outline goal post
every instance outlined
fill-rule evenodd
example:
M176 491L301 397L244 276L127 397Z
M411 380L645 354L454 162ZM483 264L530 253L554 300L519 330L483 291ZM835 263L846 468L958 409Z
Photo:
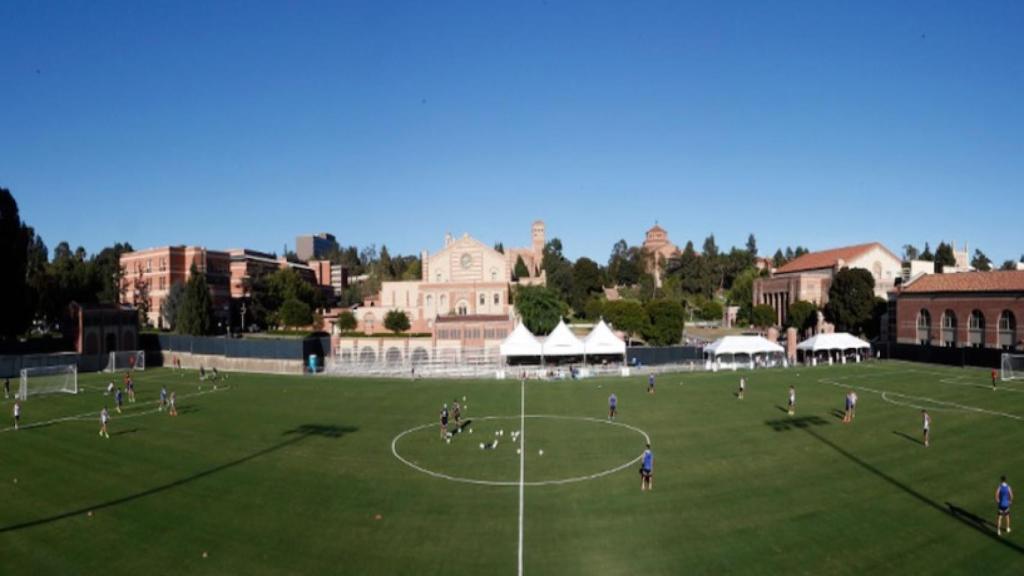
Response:
M110 352L107 366L104 372L111 372L145 370L145 352L141 350L137 351L132 351Z
M21 369L18 397L21 401L27 400L29 396L58 393L78 394L78 379L77 364L64 365L27 368Z
M1024 378L1024 354L1019 354L1003 353L1001 357L1001 380L1007 381Z

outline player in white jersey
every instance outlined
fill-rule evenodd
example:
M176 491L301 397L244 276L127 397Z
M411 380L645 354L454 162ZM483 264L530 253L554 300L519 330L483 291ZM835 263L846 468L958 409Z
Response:
M795 388L792 384L789 388L788 401L788 414L791 416L795 414L796 400L796 395Z
M740 377L739 388L737 396L740 400L744 399L745 389L745 377Z
M18 431L20 422L21 410L20 403L16 400L14 404L13 409L14 429Z
M922 410L923 426L923 442L925 447L929 447L931 419L929 415L926 410Z
M108 430L108 423L110 419L109 412L105 406L101 411L100 415L101 427L99 434L102 437L109 439L110 436Z

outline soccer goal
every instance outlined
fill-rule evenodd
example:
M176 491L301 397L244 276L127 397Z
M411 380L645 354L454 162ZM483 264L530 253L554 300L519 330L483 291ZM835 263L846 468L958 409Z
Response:
M1017 354L1003 353L1001 359L1001 380L1006 381L1017 379L1024 377L1024 354Z
M111 352L107 367L105 371L110 372L141 370L145 371L145 352L141 351L133 351Z
M64 393L77 394L78 390L77 365L66 365L26 368L22 369L20 373L20 386L18 396L20 400L25 401L30 396L57 393Z

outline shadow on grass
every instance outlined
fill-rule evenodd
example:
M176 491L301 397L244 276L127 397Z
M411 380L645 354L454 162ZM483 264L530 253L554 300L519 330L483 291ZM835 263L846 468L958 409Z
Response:
M886 482L922 503L960 522L992 540L1010 548L1024 555L1024 547L1000 537L989 528L989 524L979 517L965 510L948 503L944 506L896 479L829 440L820 435L813 428L804 428L805 432L859 466Z
M111 436L118 436L130 434L134 434L141 429L137 427L129 429L122 430L112 433Z
M904 438L909 441L918 445L923 445L923 441L919 439L900 431L892 431L893 434Z
M837 409L832 409L830 412L831 415L838 419L843 419L846 415L844 411Z
M179 487L275 452L301 442L313 436L317 436L335 439L357 431L357 427L316 424L305 424L294 429L285 431L282 435L290 438L258 451L237 459L196 473L174 481L157 486L119 498L86 506L69 511L38 519L0 527L0 534L47 524L95 511L113 507Z
M775 420L766 420L765 424L772 427L774 431L787 431L793 429L802 429L814 426L828 425L830 423L819 416L804 416L800 417L793 417Z

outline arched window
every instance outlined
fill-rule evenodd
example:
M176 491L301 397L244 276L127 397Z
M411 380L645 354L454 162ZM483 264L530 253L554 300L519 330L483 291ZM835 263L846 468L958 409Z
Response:
M493 296L493 302L495 306L499 305L500 303L500 294L496 292Z
M924 346L930 344L931 338L930 332L931 326L931 322L930 313L925 309L921 309L917 319L917 341Z
M493 267L490 271L490 277L492 282L497 280L497 270Z
M968 329L968 346L979 348L984 346L984 341L985 319L984 314L979 310L976 309L971 312Z
M479 297L479 305L483 307L486 303L486 299L485 294L480 294Z
M1004 310L1000 315L998 325L998 335L1000 348L1007 350L1011 350L1015 348L1017 342L1016 335L1017 326L1015 316L1010 310Z
M876 280L876 281L882 278L882 264L878 261L874 261L872 268L872 272Z
M433 305L433 300L432 295L427 295L426 298L426 305L429 307Z
M942 317L942 345L945 347L956 347L956 335L957 321L954 311L946 309Z

